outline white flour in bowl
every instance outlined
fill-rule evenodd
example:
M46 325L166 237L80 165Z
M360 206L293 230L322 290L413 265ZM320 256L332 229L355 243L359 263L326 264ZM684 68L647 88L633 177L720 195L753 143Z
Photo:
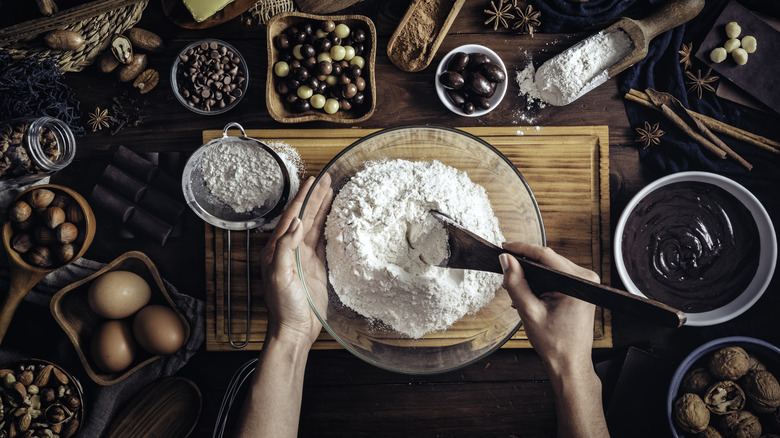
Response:
M536 71L532 64L517 72L516 78L520 91L520 95L527 95L529 99L537 100L556 106L567 105L608 80L608 69L631 52L633 44L626 33L620 29L606 34L598 33L580 42L546 62Z
M336 195L327 219L325 234L327 239L326 254L331 283L343 304L366 317L379 320L411 338L419 338L428 333L446 329L462 316L475 312L491 301L502 282L502 275L476 271L434 267L448 256L446 230L428 212L433 209L443 212L468 229L497 244L505 241L484 188L472 182L465 173L437 161L419 162L393 160L368 163L365 169L357 173Z

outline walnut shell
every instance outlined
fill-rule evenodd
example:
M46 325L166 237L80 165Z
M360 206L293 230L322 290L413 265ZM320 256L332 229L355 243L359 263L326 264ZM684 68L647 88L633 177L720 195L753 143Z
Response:
M688 370L681 382L680 389L681 392L688 392L703 395L706 390L712 383L712 376L706 368L702 367L696 367Z
M703 400L698 395L691 393L685 393L674 402L673 412L675 423L681 429L688 433L698 433L703 431L707 428L710 418L710 412L707 408Z
M715 377L722 380L737 380L746 374L750 368L750 359L748 354L743 348L735 346L726 347L716 351L710 358L708 362L708 367L711 374Z
M742 388L733 381L726 380L714 383L707 390L703 399L708 410L714 414L719 415L724 415L733 412L742 410L745 406L746 400L745 394Z
M750 366L749 370L766 370L766 366L758 359L754 356L753 355L749 355Z
M759 421L758 417L748 411L739 411L721 417L719 424L720 429L725 438L760 438L762 431L762 427Z
M750 403L751 409L755 414L765 414L774 412L780 405L780 385L773 374L765 370L755 370L750 372L742 378L741 383L746 396Z
M723 438L723 435L714 427L710 425L703 431L695 435L694 434L694 438Z

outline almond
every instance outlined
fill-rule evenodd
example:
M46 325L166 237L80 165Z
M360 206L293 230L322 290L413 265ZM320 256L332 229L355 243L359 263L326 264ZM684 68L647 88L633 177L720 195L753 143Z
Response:
M69 379L67 375L62 371L59 369L55 367L53 367L52 372L53 372L55 377L61 384L66 385L69 383Z
M41 388L48 385L53 368L54 369L53 365L47 365L43 367L36 377L34 381L35 385Z
M20 395L23 400L27 398L28 395L25 387L22 383L17 381L13 385L13 390Z

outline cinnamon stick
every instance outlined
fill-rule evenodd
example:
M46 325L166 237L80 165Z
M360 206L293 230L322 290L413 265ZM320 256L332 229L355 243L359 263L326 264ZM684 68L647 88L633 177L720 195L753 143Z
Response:
M723 134L776 154L780 154L780 143L747 131L732 126L720 121L687 109L689 114L708 128L718 133ZM624 97L628 100L642 105L646 107L660 111L659 107L652 103L648 96L642 91L631 89Z
M676 114L666 105L661 105L661 111L663 115L671 121L687 135L693 139L708 151L716 155L721 159L725 159L727 155L726 151L719 148L709 140L694 130L689 126Z

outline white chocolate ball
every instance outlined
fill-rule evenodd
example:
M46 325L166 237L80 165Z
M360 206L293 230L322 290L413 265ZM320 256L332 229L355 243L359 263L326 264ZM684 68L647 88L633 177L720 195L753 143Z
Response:
M710 54L710 59L715 63L720 63L724 61L727 57L727 53L726 49L722 47L718 47L718 48L712 50Z
M753 53L756 51L757 47L757 41L755 37L751 36L746 36L742 38L741 43L742 48L748 53Z
M736 38L741 34L741 28L740 26L737 22L733 21L726 24L725 29L727 37L731 39Z
M736 48L731 54L735 62L739 65L744 65L747 63L748 59L748 54L745 50L741 48Z
M741 43L739 39L733 38L726 41L723 46L727 53L732 53L733 51L741 46Z

